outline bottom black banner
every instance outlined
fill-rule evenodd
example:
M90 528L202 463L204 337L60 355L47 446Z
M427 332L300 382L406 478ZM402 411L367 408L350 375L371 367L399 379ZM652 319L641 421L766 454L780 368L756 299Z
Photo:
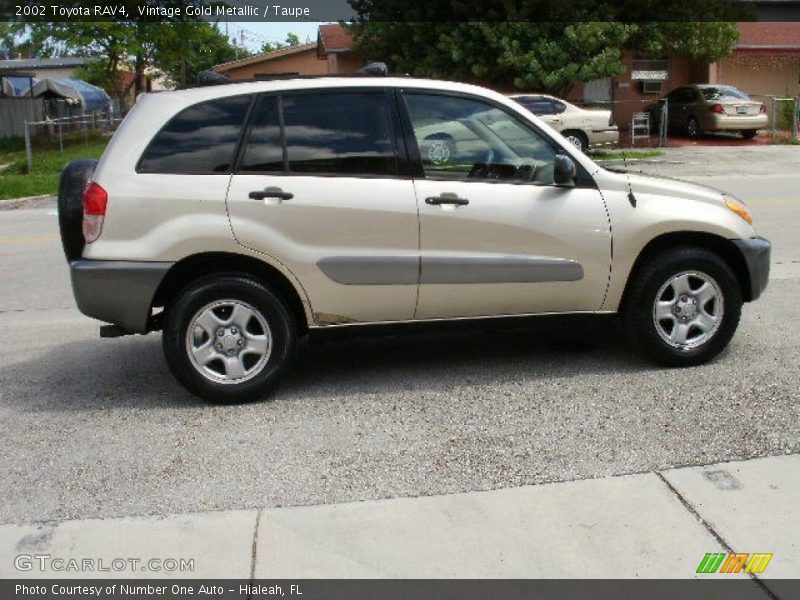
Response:
M254 600L292 597L296 600L441 600L593 599L700 600L779 599L800 598L800 579L756 580L743 577L739 579L667 580L154 580L73 580L0 580L0 599L31 598L66 600L93 598L108 600L163 598L173 600L193 599Z

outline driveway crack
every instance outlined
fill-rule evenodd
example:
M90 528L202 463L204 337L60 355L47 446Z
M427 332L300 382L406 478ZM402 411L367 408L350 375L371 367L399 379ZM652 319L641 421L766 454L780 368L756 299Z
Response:
M657 471L655 473L667 487L677 498L681 503L702 525L718 542L729 554L735 553L731 546L712 526L707 520L702 517L694 506L667 480L661 472ZM754 573L748 573L749 577L758 585L771 600L780 600L766 585L763 581L758 578Z

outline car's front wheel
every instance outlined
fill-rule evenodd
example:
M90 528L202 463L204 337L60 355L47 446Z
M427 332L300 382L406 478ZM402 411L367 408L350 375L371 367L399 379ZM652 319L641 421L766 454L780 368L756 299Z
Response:
M566 130L562 135L573 145L585 154L589 147L587 135L581 131L575 130Z
M741 313L742 297L740 284L728 263L716 254L701 248L683 247L655 256L633 277L623 307L623 316L629 337L656 362L670 366L692 366L709 361L722 351L735 333Z
M167 309L163 334L163 347L168 364L175 377L191 392L208 401L225 403L251 400L263 396L276 382L294 354L297 337L294 320L281 299L259 282L242 276L221 275L202 280L184 290Z

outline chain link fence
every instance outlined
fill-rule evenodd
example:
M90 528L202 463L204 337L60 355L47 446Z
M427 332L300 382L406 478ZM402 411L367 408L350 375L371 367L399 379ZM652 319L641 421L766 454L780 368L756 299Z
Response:
M619 141L617 146L621 148L663 148L671 146L680 146L689 141L712 144L742 142L741 136L738 131L700 133L698 138L691 138L686 126L670 125L670 110L674 109L666 98L654 99L611 101L573 102L577 106L590 110L595 109L612 111L614 123L619 127ZM755 143L780 144L800 144L800 96L753 95L750 98L763 104L768 114L767 125L759 131Z
M769 108L770 123L768 131L770 143L774 144L797 143L800 139L800 96L793 97L763 96L763 101Z
M38 121L24 121L24 137L27 171L32 172L39 156L50 155L57 149L62 157L97 144L104 145L123 119L123 115L112 106L108 110L56 118L48 118Z

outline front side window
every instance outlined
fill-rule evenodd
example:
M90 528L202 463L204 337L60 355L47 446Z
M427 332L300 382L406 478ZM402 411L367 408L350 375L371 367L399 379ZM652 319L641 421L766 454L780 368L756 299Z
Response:
M166 124L151 141L141 158L137 169L139 173L203 174L231 172L235 150L252 96L231 97L200 103L183 110Z
M408 92L404 96L426 179L526 182L552 185L555 150L548 140L518 118L502 109L481 100L452 96Z

